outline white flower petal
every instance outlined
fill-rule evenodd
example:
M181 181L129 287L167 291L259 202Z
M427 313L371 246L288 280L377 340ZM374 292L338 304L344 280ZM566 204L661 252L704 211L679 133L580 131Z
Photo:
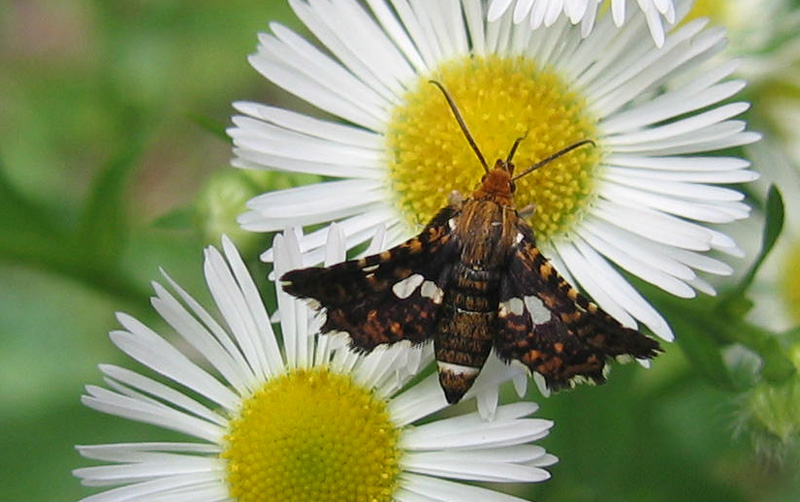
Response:
M147 423L193 436L211 442L219 442L226 430L207 421L163 405L152 402L146 402L140 399L122 395L96 386L87 386L86 390L89 395L82 395L81 402L85 405L101 412L140 422Z
M750 166L750 161L733 157L673 156L664 157L648 156L639 156L619 153L610 155L604 160L607 165L666 171L675 171L688 172L695 171L704 172L733 171L744 169Z
M200 474L214 472L220 472L221 478L225 468L224 463L218 458L203 457L190 455L161 454L153 453L136 462L119 465L108 465L91 467L73 470L73 474L79 477L92 478L92 486L104 486L127 482L170 477L191 474Z
M426 498L410 498L404 499L409 501L431 500L437 502L463 502L469 500L479 500L483 502L528 502L523 499L478 487L466 485L417 474L404 474L401 478L403 488L407 491L421 495Z
M209 374L200 368L183 354L151 330L136 320L124 314L118 314L118 320L130 332L114 331L109 335L113 343L129 356L178 383L208 398L230 410L235 409L239 398L226 387Z
M712 110L661 126L652 128L642 131L624 134L620 134L606 138L610 146L624 146L633 144L650 143L669 138L673 138L707 128L712 125L724 123L726 119L739 115L748 109L750 105L746 103L731 103Z
M525 402L498 407L494 421L484 421L477 413L443 420L419 426L406 432L401 439L404 448L413 451L426 451L438 449L463 448L469 449L481 445L485 447L493 446L498 447L521 443L518 438L525 437L531 440L544 436L554 423L549 420L520 418L531 414L539 408L534 404Z
M622 205L628 206L635 210L642 206L674 215L700 221L715 223L726 223L736 219L732 217L731 211L724 208L720 205L703 204L655 194L649 192L616 185L610 183L604 190L608 197ZM739 213L741 217L747 217L747 210L743 213Z
M344 66L352 74L365 86L359 88L368 91L368 99L377 107L372 113L379 113L382 107L395 100L396 93L402 90L398 80L412 71L400 54L387 38L382 31L378 29L360 6L353 2L340 2L336 4L324 2L316 2L313 7L294 0L291 4L296 14L302 19L304 23ZM296 44L305 44L308 50L317 50L306 41L292 33ZM342 91L343 99L351 99ZM346 37L339 36L342 33L347 33Z
M282 230L292 223L304 225L319 223L321 213L329 218L334 219L350 216L360 213L369 208L379 207L387 197L382 182L374 180L363 180L355 179L322 183L266 193L250 200L247 205L261 218L271 222L268 228L262 225L261 229Z
M446 407L447 403L438 381L438 376L434 374L429 376L414 386L395 397L388 405L390 413L394 422L401 426L412 423L421 418L432 414Z
M175 298L163 287L156 283L152 283L157 296L151 299L151 303L160 316L188 342L240 393L247 391L250 382L254 381L255 377L239 350L220 326L207 313L199 314L203 320L211 322L212 326L208 328L181 306ZM217 333L216 337L210 333L209 328ZM196 302L192 308L202 308Z
M357 148L352 153L368 150L380 150L383 143L383 137L371 131L335 122L323 120L289 110L274 107L252 102L239 101L232 103L235 109L251 117L277 126L287 131L291 131L304 136L317 138L341 145L346 145ZM240 116L234 116L232 120L236 125ZM227 132L237 131L232 128Z
M412 452L403 457L402 462L403 467L406 471L455 479L471 479L488 482L539 482L549 479L550 475L547 471L533 466L529 466L518 463L501 463L487 462L483 451L471 456L470 451L459 451L457 452Z
M79 445L75 448L86 458L110 462L141 462L147 459L151 453L167 452L209 454L217 454L221 452L221 448L217 445L211 444L168 442L153 442L149 443L119 443L96 445Z
M269 323L260 300L247 300L241 284L237 283L229 267L231 257L226 261L218 250L210 246L206 251L204 270L209 290L227 323L238 346L254 374L262 380L268 376L272 375L267 362L260 336L260 328L269 329ZM247 293L258 295L253 285L249 283ZM254 313L249 307L255 308L258 321L254 317ZM240 267L245 266L239 262Z
M635 254L636 249L627 250L596 237L590 233L581 233L582 238L592 247L625 270L636 275L670 293L681 298L691 298L695 296L695 291L682 280L668 274L649 263L641 259Z
M609 223L660 243L684 249L699 251L707 251L711 249L711 234L707 229L693 225L687 222L656 211L643 208L633 211L614 202L608 201L598 201L594 213L599 218Z
M119 502L149 500L154 500L157 496L162 495L176 489L182 489L207 482L216 485L220 485L220 477L218 473L211 472L202 474L188 474L172 476L165 479L156 479L107 491L82 499L82 502Z
M382 207L377 209L342 220L338 222L342 232L346 237L347 247L351 248L372 238L375 226L392 222L395 218L394 212L390 209ZM302 264L298 264L298 267L319 264L324 258L324 246L330 229L326 226L304 236L300 243L301 252L304 253ZM273 252L271 248L260 256L263 261L273 261ZM386 240L392 245L391 239Z
M130 388L137 389L156 398L161 401L165 401L173 407L180 408L203 419L223 427L227 426L227 419L180 392L154 380L129 370L113 365L104 364L99 366L100 370L110 378Z

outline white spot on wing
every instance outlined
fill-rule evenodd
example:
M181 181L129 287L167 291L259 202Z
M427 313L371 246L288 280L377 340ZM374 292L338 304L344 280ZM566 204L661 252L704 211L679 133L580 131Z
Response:
M517 316L522 314L524 309L524 305L523 301L519 298L514 297L507 300L499 304L499 308L498 315L503 318L507 317L510 314L517 315Z
M424 280L423 276L419 274L414 274L398 282L393 285L392 290L397 297L401 299L406 299L415 291Z
M439 370L448 373L462 375L474 375L480 373L480 368L473 367L438 361L437 362Z
M451 218L446 222L448 223L448 227L452 230L455 230L456 226L455 218Z
M532 317L534 324L541 324L550 321L552 317L552 313L544 304L541 299L535 296L525 296L525 304Z
M373 272L379 268L379 264L377 264L375 265L365 267L361 270L366 273L370 273Z
M434 282L430 281L425 281L422 285L420 292L421 296L429 298L436 304L441 304L443 297L443 292Z
M515 244L518 244L524 240L524 235L520 232L518 232L515 238Z

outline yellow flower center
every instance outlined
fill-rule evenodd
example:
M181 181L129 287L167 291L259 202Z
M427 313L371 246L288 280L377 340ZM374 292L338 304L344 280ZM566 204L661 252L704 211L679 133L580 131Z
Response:
M795 242L788 256L783 268L784 272L781 277L780 288L781 296L788 312L794 321L800 322L800 313L797 307L800 303L800 242Z
M227 480L231 498L239 502L343 502L390 502L395 490L399 473L398 429L391 423L385 401L378 399L368 390L354 383L350 376L333 373L324 368L294 370L265 384L263 388L245 400L239 416L231 422L223 458L227 460Z
M498 158L506 159L513 142L525 135L514 158L517 173L560 149L584 139L597 140L596 120L587 113L583 98L575 93L551 70L538 68L534 62L523 57L507 58L491 56L466 58L444 64L431 74L421 78L395 110L387 131L387 146L390 177L400 211L413 227L426 223L447 203L450 192L454 190L469 195L483 175L483 169L460 129L440 91L427 81L434 79L442 83L452 95L490 168ZM540 240L545 240L571 229L593 199L600 156L600 149L588 146L573 151L517 181L516 204L519 209L531 205L536 209L530 221Z

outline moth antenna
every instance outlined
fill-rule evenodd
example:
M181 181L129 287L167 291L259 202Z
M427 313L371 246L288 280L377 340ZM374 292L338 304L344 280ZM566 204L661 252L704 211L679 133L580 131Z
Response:
M453 98L441 83L435 80L429 80L429 83L433 84L441 90L451 110L470 146L477 156L485 172L489 173L489 167L484 157L476 143L461 115Z
M527 136L527 130L522 136L517 138L512 146L511 150L510 150L506 160L506 164L510 163L513 159L518 147L522 140L524 140Z
M512 182L526 175L575 149L588 144L596 147L596 143L590 139L584 139L568 146L560 150L540 161L513 177Z

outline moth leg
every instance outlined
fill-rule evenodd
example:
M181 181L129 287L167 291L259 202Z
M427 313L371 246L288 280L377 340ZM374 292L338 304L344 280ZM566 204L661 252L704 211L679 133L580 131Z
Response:
M526 219L531 217L535 213L536 207L534 203L530 203L518 210L518 215L522 218Z
M460 191L456 190L453 190L449 193L448 198L449 204L452 206L460 207L463 203L465 199L464 195Z

